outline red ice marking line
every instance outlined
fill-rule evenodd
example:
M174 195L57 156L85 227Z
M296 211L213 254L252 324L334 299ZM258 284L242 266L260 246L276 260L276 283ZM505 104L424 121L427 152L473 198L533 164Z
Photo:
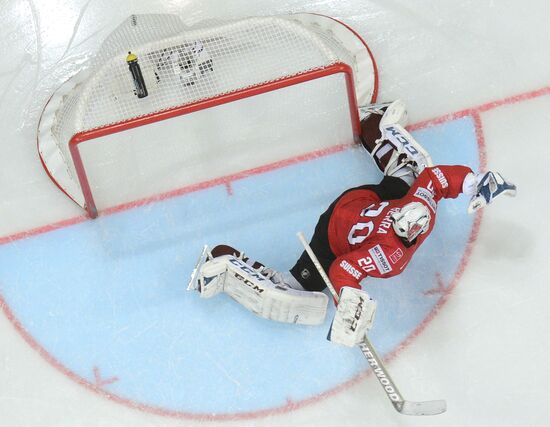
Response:
M7 236L3 237L0 237L0 245L11 243L19 240L53 231L59 229L65 228L74 225L84 222L88 221L90 219L85 215L80 216L61 221L32 229Z
M95 365L93 369L94 379L94 386L97 388L102 388L107 385L109 385L118 381L118 377L112 377L104 379L101 376L99 368Z
M227 185L234 181L253 175L267 172L301 162L336 153L350 147L352 145L340 145L328 149L316 151L261 167L189 186L159 195L106 209L101 212L103 216L120 212L155 202L209 188L219 185ZM428 120L416 123L406 127L411 131L427 128L469 116L473 118L478 143L485 147L485 143L480 114L505 105L515 104L550 94L550 85L536 90L505 98ZM80 223L90 220L85 215L73 218L3 237L0 237L0 245L41 234ZM486 166L485 148L480 153L480 170L484 170Z
M222 185L224 185L229 195L233 195L232 183L239 180L280 169L291 165L313 160L335 154L356 146L353 144L341 144L335 146L310 152L294 157L222 177L188 186L175 190L106 209L100 212L102 216L106 216L156 202L199 191ZM0 237L0 245L6 244L52 231L85 222L91 219L85 215L82 215L25 231L2 237Z
M115 377L103 380L94 367L94 381L90 382L69 369L54 357L39 343L32 336L19 321L11 310L0 293L0 309L26 343L44 358L48 363L67 377L94 393L118 404L143 412L160 416L187 420L210 421L235 421L255 419L290 412L336 394L348 388L361 380L363 376L358 376L343 384L311 398L296 403L287 397L287 404L280 407L239 414L230 413L226 414L214 414L190 413L172 410L140 403L114 395L102 389L101 385L106 385L105 380L110 384L119 379Z
M435 295L440 294L438 295L443 295L449 291L446 287L442 277L441 273L437 272L436 277L437 286L433 288L423 292L424 295L429 296Z
M48 362L66 376L95 393L114 402L139 411L165 417L189 420L208 421L236 421L249 420L284 414L315 404L349 389L372 375L372 370L368 369L355 377L327 391L303 400L295 401L288 397L284 406L250 412L236 413L222 413L214 414L194 413L171 410L134 401L111 394L97 386L97 376L95 383L87 381L66 367L45 350L25 329L13 314L0 293L0 307L8 319L26 342ZM447 301L460 280L465 270L478 236L482 218L482 211L478 211L465 250L454 277L443 295L424 319L398 347L383 358L386 363L392 361L422 333L436 316Z
M170 410L133 401L110 394L100 389L94 384L84 379L66 367L45 350L26 330L18 320L10 309L0 293L0 308L6 317L31 348L38 352L49 364L74 381L92 391L112 401L140 411L161 416L181 419L207 421L234 421L256 419L290 412L324 400L350 388L372 374L372 370L368 370L352 379L318 395L296 402L288 399L287 404L279 407L256 411L237 414L199 414ZM446 291L429 313L411 334L395 349L383 359L388 362L396 358L398 354L423 332L447 301L460 280L468 264L473 248L478 236L482 219L482 210L476 214L467 245L455 274ZM465 110L469 113L478 113L474 118L480 158L480 169L486 168L486 150L480 113L499 106L514 103L544 95L550 94L550 86L539 90L493 102L473 109ZM52 225L39 228L15 235L6 238L0 239L0 243L5 243L78 223L88 220L82 216L72 219L59 222ZM413 125L410 129L419 129L463 117L468 114L459 112L455 116L451 115L444 116L445 119L438 119Z
M413 124L407 127L410 131L420 130L425 128L431 127L468 116L474 116L497 108L503 106L515 104L525 101L531 100L543 96L550 95L550 85L536 90L516 95L499 100L486 103L475 107L462 110L442 116Z
M227 187L235 181L283 168L288 166L305 162L328 156L356 146L353 142L346 144L341 144L307 153L254 168L211 180L188 186L168 192L134 201L116 206L100 211L100 215L104 216L125 211L130 209L173 198L179 196L222 185ZM232 189L227 191L232 195Z
M475 215L474 223L464 252L456 272L451 282L445 289L445 291L442 296L430 312L411 334L392 352L383 360L392 360L417 337L419 336L438 313L448 300L453 291L456 287L465 271L467 266L476 241L478 237L483 215L483 210L479 210Z
M225 184L226 190L228 195L231 196L233 195L233 191L232 187L231 182L226 182Z
M483 125L481 115L478 111L474 111L476 112L472 112L472 117L474 125L475 133L478 144L479 147L483 147L483 150L479 150L479 172L484 172L487 166L486 149L485 137L483 129Z

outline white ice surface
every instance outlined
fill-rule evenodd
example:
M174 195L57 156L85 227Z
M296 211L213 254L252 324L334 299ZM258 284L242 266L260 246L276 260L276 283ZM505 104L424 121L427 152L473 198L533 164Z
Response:
M34 137L39 111L59 73L68 74L84 61L100 39L131 13L166 12L182 14L191 22L209 18L304 11L314 11L344 19L368 40L380 67L380 100L402 97L408 104L411 122L418 122L550 86L550 30L547 23L550 5L547 1L441 1L287 0L202 0L140 1L73 0L3 0L0 9L0 150L0 237L81 215L81 211L54 187L40 167ZM470 263L437 320L388 365L405 396L414 400L446 398L449 412L433 418L406 418L395 412L371 376L334 396L292 412L246 422L223 422L219 425L292 426L366 425L401 426L545 426L550 422L547 393L550 376L548 364L550 311L549 267L546 243L550 238L545 213L550 205L545 179L549 149L550 98L549 94L496 108L481 115L489 166L496 166L519 185L518 199L505 201L486 212ZM0 424L9 426L157 426L219 424L172 419L130 409L97 396L60 374L31 349L5 318L0 315Z

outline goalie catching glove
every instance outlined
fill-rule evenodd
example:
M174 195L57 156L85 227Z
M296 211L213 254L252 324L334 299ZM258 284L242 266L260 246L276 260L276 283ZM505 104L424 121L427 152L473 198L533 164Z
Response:
M346 346L352 347L362 342L364 336L371 328L373 324L377 305L375 301L371 299L367 293L363 290L346 286L342 288L339 299L336 313L329 332L327 339L332 342Z
M221 292L225 293L255 314L266 319L282 322L309 325L317 325L322 323L325 319L328 302L328 296L321 292L312 292L293 289L283 280L284 274L278 273L263 266L257 269L247 263L244 256L226 255L213 257L206 245L192 274L188 290L197 290L202 298L210 298Z

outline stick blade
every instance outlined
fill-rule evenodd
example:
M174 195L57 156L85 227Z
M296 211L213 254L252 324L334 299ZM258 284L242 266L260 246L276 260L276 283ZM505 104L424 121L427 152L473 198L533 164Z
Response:
M445 400L436 400L432 401L425 401L421 402L405 401L401 404L397 401L394 405L399 412L404 415L424 416L429 415L437 415L442 413L446 411L447 407Z

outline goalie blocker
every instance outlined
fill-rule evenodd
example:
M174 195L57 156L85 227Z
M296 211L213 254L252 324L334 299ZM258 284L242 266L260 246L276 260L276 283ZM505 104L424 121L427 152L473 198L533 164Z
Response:
M328 341L350 347L353 347L363 342L365 336L371 328L373 324L377 305L375 301L371 299L366 291L348 286L342 288L338 301L337 310L327 337Z
M188 290L197 290L202 298L210 298L221 292L225 293L249 310L260 317L281 322L308 325L317 325L323 323L326 315L328 300L328 296L321 292L315 292L295 290L282 283L275 283L238 257L231 255L225 255L212 258L206 245L192 274Z

